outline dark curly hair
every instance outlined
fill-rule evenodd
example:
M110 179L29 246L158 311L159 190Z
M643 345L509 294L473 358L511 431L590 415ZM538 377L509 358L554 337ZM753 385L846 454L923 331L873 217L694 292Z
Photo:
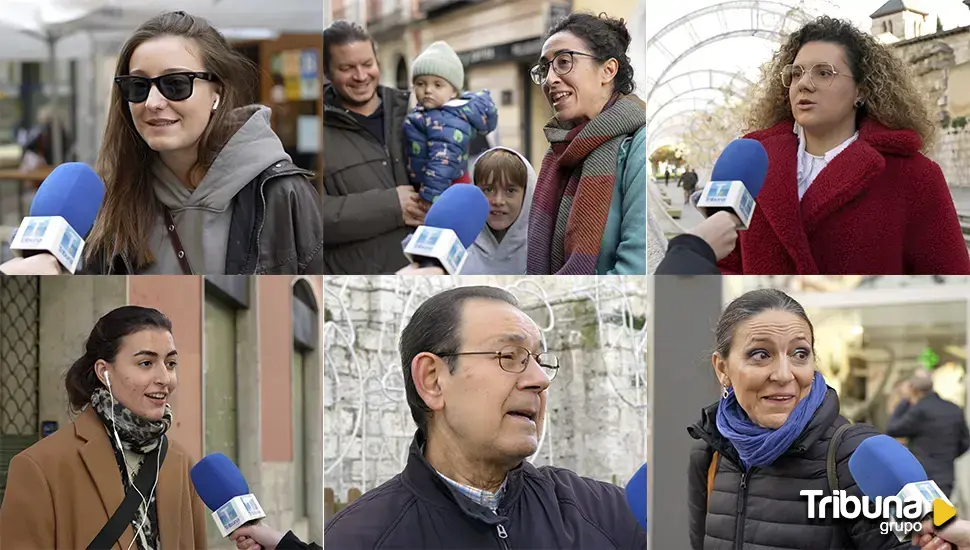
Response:
M613 18L603 12L597 16L587 12L572 13L558 21L548 31L546 39L560 32L569 32L584 41L594 55L603 61L613 58L617 60L619 68L613 81L614 91L624 94L631 94L635 88L633 67L627 53L632 39L624 19Z
M857 113L857 121L866 116L870 116L889 128L915 130L922 139L924 151L931 148L936 136L936 129L916 79L908 64L894 54L889 47L880 43L872 36L863 32L847 21L822 15L791 34L771 60L762 67L762 78L745 119L746 131L763 130L785 120L794 120L787 89L783 86L780 75L784 66L792 63L802 47L809 42L826 42L841 45L845 50L848 63L864 101Z

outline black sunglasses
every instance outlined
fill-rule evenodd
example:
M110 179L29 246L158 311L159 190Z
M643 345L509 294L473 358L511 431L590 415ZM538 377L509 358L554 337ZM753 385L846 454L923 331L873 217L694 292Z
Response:
M162 75L154 78L128 75L115 77L114 81L119 87L123 100L132 103L140 103L147 100L152 86L157 87L162 96L171 101L183 101L192 96L195 79L210 81L215 81L215 77L209 73L203 72L179 72Z

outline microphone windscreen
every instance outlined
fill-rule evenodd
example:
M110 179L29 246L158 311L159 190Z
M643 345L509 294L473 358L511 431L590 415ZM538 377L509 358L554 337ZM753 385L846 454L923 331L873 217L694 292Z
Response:
M49 217L58 216L64 218L73 229L83 238L88 234L102 205L105 189L100 177L86 164L75 162L60 164L51 172L39 187L31 204L29 217Z
M766 151L759 141L751 139L737 139L728 144L715 163L712 172L711 181L741 181L752 197L756 198L764 183L768 168L768 157Z
M638 521L645 530L647 529L647 466L645 463L633 476L626 485L625 490L627 501L631 510Z
M425 217L424 225L444 229L450 229L454 231L465 249L470 247L485 226L490 208L488 200L482 191L477 186L470 184L454 184L449 187L437 198L428 211Z
M212 511L216 511L233 498L250 493L248 484L236 465L227 457L219 452L205 456L190 469L190 476L197 492L207 507Z
M905 485L927 480L925 469L909 450L893 438L880 434L866 439L859 445L850 458L849 463L850 472L862 493L871 498L896 496Z

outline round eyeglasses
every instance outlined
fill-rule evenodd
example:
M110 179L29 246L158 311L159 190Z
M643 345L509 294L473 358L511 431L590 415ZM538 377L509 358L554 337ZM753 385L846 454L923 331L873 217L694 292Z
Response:
M575 60L574 56L578 55L598 60L601 58L591 54L569 50L558 52L551 61L541 60L530 71L530 75L533 81L537 85L541 85L546 82L550 65L551 65L556 74L562 76L568 74L573 68Z
M782 83L785 88L789 88L795 83L799 82L806 73L809 75L810 82L814 88L819 87L830 87L836 76L842 76L850 78L854 78L852 75L841 73L834 68L834 66L828 63L820 63L813 66L806 71L802 66L789 64L783 67L781 74Z
M214 81L214 76L205 72L179 72L166 74L153 78L129 75L116 77L114 80L120 89L122 98L126 101L132 103L141 103L147 100L152 86L156 86L163 97L170 101L183 101L192 96L195 79Z
M521 346L507 345L496 351L460 352L448 354L437 354L442 358L446 357L468 355L491 355L499 360L500 367L507 372L515 374L524 372L528 366L530 358L534 358L551 382L558 373L560 367L558 357L549 353L540 353L536 354Z

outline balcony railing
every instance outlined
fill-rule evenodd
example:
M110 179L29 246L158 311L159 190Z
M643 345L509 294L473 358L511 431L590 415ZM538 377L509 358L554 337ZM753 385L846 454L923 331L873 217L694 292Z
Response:
M380 33L401 26L406 25L409 19L409 10L406 4L406 0L368 0L367 25L371 33Z

